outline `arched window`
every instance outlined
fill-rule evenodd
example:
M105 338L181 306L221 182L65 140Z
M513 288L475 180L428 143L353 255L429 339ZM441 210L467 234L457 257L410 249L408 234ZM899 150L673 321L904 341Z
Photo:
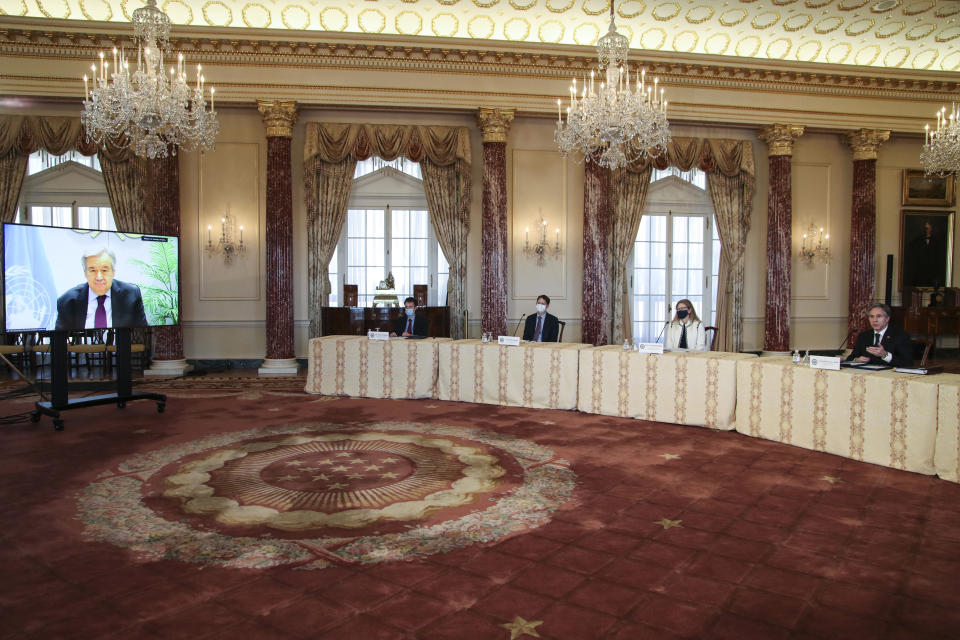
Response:
M74 150L58 157L41 150L30 155L15 221L37 225L71 227L99 230L116 230L114 220L97 155L83 156Z

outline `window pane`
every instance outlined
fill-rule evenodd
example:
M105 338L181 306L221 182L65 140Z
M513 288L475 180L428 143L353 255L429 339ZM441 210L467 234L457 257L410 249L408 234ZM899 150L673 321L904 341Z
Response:
M676 242L683 242L687 240L688 234L688 218L684 217L675 217L673 221L673 240Z
M416 210L410 212L411 220L411 237L428 238L429 216L427 210Z
M703 269L703 256L704 248L702 243L689 243L687 251L688 267L692 269Z
M372 266L385 267L385 240L381 237L375 237L366 239L366 251L367 265Z
M673 246L673 269L683 269L688 267L688 256L687 258L688 246L684 243L675 243Z
M689 218L690 223L689 230L689 238L690 242L703 242L703 226L705 218L701 217Z
M650 277L650 293L653 294L666 295L666 290L665 286L666 282L665 278L666 270L662 269L652 269Z
M409 237L409 212L405 210L392 209L391 212L391 220L392 236L395 238L402 238Z
M364 216L362 210L348 210L347 221L347 233L348 237L359 237L363 235L364 229Z
M428 241L425 239L415 239L408 241L408 264L411 266L421 266L425 267L429 265L428 248Z
M651 267L666 268L666 244L662 242L650 243L651 256L649 264Z
M366 224L365 235L368 237L376 237L383 238L385 229L384 223L385 213L383 210L366 210Z

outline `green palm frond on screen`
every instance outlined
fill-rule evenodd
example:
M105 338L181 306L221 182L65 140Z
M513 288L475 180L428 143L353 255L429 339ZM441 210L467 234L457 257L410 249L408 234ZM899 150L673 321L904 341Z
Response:
M150 261L133 260L155 284L140 284L145 311L150 325L171 325L178 323L178 258L175 242L157 242L150 245Z

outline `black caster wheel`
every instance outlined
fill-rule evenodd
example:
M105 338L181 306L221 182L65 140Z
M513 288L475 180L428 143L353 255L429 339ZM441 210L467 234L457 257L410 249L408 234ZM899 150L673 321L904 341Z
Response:
M55 419L53 422L55 431L63 431L64 429L64 421L59 419Z
M33 423L37 423L39 422L41 418L41 414L38 412L32 412L30 415L30 421Z
M164 413L165 409L165 403L158 403L157 408L158 413Z
M126 404L126 401L124 400L118 400L117 405L119 406L117 407L121 409L125 408Z

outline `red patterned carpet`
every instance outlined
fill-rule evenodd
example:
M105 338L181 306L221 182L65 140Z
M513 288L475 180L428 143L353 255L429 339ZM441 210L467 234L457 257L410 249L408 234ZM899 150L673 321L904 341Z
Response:
M286 385L248 380L175 385L162 415L148 401L65 413L66 432L54 433L49 421L6 425L0 434L0 638L343 638L347 639L672 638L957 638L960 634L960 485L729 433L581 414L438 402L334 399L305 395ZM29 410L25 400L0 401L0 416Z

